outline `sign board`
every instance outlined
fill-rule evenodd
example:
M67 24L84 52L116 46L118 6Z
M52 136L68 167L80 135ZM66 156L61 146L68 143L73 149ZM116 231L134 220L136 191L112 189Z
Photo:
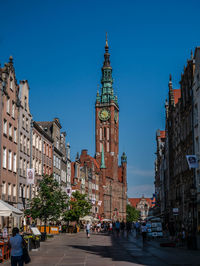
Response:
M179 213L179 209L177 208L173 208L173 215L178 215Z
M35 169L31 168L33 169L27 169L27 184L34 184L35 173Z
M56 227L51 227L51 231L58 231L58 228Z
M34 235L41 235L41 234L38 228L36 227L31 227L31 230Z
M194 168L198 168L198 161L196 155L186 155L186 158L188 163L189 169Z

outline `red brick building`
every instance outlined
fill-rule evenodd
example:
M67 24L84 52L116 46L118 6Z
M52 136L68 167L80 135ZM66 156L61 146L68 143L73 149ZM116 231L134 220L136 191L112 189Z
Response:
M104 60L102 71L102 77L101 82L102 84L101 93L97 92L96 103L95 105L96 115L95 123L96 127L95 131L96 143L95 141L96 147L95 158L88 155L86 151L82 151L80 159L80 164L85 163L88 167L93 168L93 171L98 174L99 182L99 190L97 194L99 198L98 203L98 211L101 217L113 220L126 220L127 188L127 158L124 152L121 157L121 166L118 165L119 147L119 107L117 97L114 93L113 87L112 70L110 63L110 57L107 39L106 42ZM72 164L72 177L75 176L76 181L76 175L79 172L74 170L75 164L78 170L77 161ZM79 187L78 182L76 187Z

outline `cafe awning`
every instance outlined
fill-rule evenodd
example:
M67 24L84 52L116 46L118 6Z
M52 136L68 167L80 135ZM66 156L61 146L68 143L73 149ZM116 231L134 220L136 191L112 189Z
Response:
M2 200L0 200L0 216L5 216L20 217L23 215L23 212L18 209L7 203Z

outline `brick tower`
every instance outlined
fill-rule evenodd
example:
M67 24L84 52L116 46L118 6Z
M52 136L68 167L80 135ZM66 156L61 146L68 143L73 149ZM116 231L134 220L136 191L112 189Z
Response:
M117 219L125 219L126 199L126 192L127 188L126 183L126 156L127 155L123 154L123 162L121 166L118 166L118 158L119 136L119 109L117 96L114 93L113 87L112 68L110 64L110 57L107 36L106 37L106 41L104 59L103 68L102 66L101 93L97 92L96 103L95 107L96 113L96 136L96 159L100 166L102 174L102 180L104 192L104 202L103 200L104 208L104 215L106 218Z

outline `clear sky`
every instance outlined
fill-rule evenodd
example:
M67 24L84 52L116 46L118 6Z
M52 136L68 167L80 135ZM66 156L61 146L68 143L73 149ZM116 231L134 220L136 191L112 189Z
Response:
M100 83L105 41L105 34L107 30L111 57L111 64L113 68L114 89L118 96L120 111L120 128L119 135L120 157L124 150L128 157L128 193L130 197L150 196L154 190L154 164L156 147L155 136L157 128L164 129L164 102L167 96L169 72L172 74L174 88L178 88L181 74L192 49L200 44L200 1L169 1L143 1L125 0L121 1L113 0L41 0L12 0L6 1L0 0L0 26L1 30L0 39L0 61L2 65L13 55L17 78L19 80L27 79L30 86L30 106L34 121L49 121L58 116L64 129L67 133L67 142L71 143L72 160L81 149L87 148L90 154L94 156L95 146L95 102L97 87Z

